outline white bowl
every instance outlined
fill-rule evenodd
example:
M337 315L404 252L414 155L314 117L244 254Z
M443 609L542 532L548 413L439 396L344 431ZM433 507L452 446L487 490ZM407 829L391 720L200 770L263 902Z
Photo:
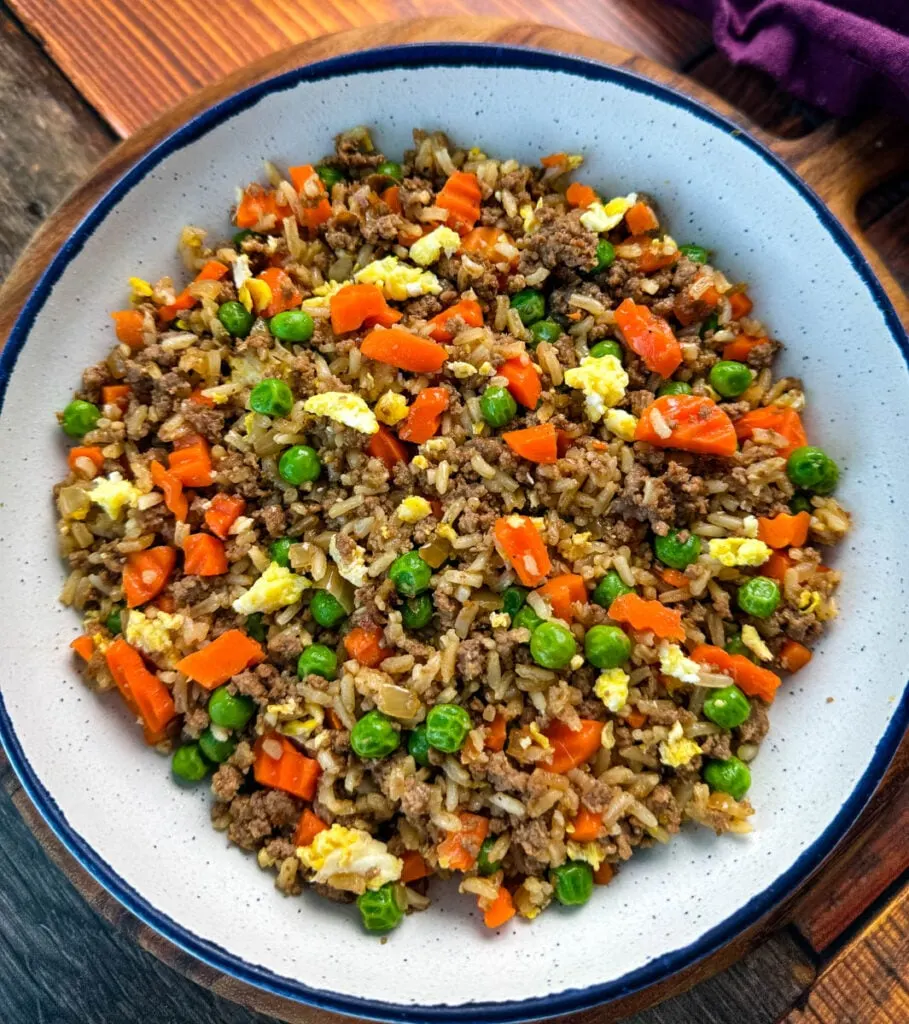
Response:
M512 1021L577 1010L647 986L714 950L761 917L816 867L855 818L882 775L907 723L907 639L903 624L905 525L901 509L909 508L909 475L894 461L909 418L905 337L882 291L851 241L812 193L759 144L692 100L622 70L571 58L504 47L424 45L335 58L249 89L199 116L152 151L105 196L58 254L29 301L2 356L0 434L6 469L0 489L0 617L6 626L0 736L23 786L66 847L95 878L147 924L218 970L294 999L362 1016L402 1020ZM209 794L175 787L165 761L145 747L118 697L97 699L80 682L67 645L78 630L77 616L56 604L64 573L56 556L51 487L65 472L65 446L54 420L86 366L106 354L113 337L108 312L126 301L126 277L179 272L174 242L182 225L192 222L225 236L235 185L259 178L266 158L285 164L318 159L339 129L372 124L384 152L396 155L409 145L411 127L445 128L457 141L531 162L554 150L585 153L582 177L611 194L642 190L658 196L676 238L708 244L732 279L747 279L759 313L788 346L781 368L806 378L809 393L808 430L838 461L843 471L839 495L855 516L855 531L834 558L845 575L840 615L809 666L784 686L772 710L772 729L754 771L755 833L724 839L691 827L667 847L640 854L580 912L551 908L532 925L514 921L498 935L485 932L470 900L448 891L426 913L412 916L383 944L360 931L355 912L309 896L287 900L273 891L271 878L208 825Z

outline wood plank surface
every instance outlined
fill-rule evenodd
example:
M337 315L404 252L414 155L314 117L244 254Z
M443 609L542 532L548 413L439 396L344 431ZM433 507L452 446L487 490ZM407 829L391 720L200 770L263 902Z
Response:
M677 68L706 49L711 39L705 25L679 10L663 6L655 0L498 0L222 0L217 4L189 0L12 0L11 6L47 48L52 58L114 130L124 137L189 94L262 56L325 34L400 19L439 15L457 16L467 20L479 15L519 18L570 29L610 41Z

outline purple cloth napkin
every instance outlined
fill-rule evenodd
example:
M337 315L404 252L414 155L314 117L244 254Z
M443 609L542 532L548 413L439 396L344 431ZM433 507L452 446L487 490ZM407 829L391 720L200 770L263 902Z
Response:
M859 105L869 102L884 103L909 117L909 0L671 0L675 4L711 23L716 44L731 61L758 68L772 75L787 91L838 116L852 113Z

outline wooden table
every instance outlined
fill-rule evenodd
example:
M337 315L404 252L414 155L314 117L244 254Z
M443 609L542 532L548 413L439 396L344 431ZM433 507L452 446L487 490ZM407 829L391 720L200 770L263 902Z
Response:
M177 0L14 0L9 7L0 1L0 205L5 230L0 235L0 280L51 209L118 142L184 96L258 57L327 32L425 14L495 14L567 27L637 50L707 86L768 131L794 140L825 123L822 114L793 102L757 73L733 69L712 47L705 26L652 0L561 0L560 4L512 0L413 0L223 0L217 5ZM773 1024L909 1022L909 750L905 743L884 785L835 858L750 951L738 944L726 956L742 958L706 981L697 969L685 981L696 986L628 1019L643 1024ZM3 1024L63 1021L81 1024L255 1024L274 1020L216 995L220 981L164 946L85 879L39 822L8 767L0 767L0 1001ZM909 287L909 154L896 173L858 202L856 224L903 288ZM605 1024L614 1014L597 1010L577 1017L576 1024ZM340 1018L308 1011L299 1020L339 1024ZM192 39L204 40L205 58L189 56ZM202 981L197 985L157 957ZM851 126L826 124L830 134ZM891 130L907 133L895 120Z

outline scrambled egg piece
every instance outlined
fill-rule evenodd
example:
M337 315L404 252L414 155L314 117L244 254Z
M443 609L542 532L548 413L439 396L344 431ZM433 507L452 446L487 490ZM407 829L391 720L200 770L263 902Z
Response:
M337 566L341 576L356 587L361 587L365 585L367 578L367 567L365 559L365 551L361 546L354 544L354 549L351 555L345 558L339 550L337 540L338 535L334 533L329 543L329 554Z
M566 847L568 858L573 861L579 860L587 863L596 871L600 866L605 858L604 852L599 848L595 842L580 843L568 840ZM572 826L568 825L567 829L570 832Z
M374 410L376 416L379 421L392 427L407 417L409 406L405 396L395 392L386 392L379 398Z
M772 552L770 548L762 541L746 537L730 537L709 540L709 556L727 567L740 566L760 566L769 559Z
M773 659L773 655L766 644L760 636L754 626L747 624L742 627L741 634L742 643L757 657L761 660L770 661Z
M632 193L627 196L613 198L604 204L596 201L590 204L580 218L581 224L590 231L597 233L603 233L613 229L621 222L625 214L637 201L637 193Z
M503 628L505 629L509 628L511 621L511 617L508 613L502 612L492 612L490 615L490 624L493 629Z
M466 379L478 373L477 368L472 364L468 362L458 361L449 361L447 367L457 379Z
M821 605L822 601L820 593L816 591L808 590L804 590L799 594L798 604L799 610L806 614L817 612Z
M519 213L522 219L524 232L528 234L532 233L540 227L540 222L537 216L537 212L543 207L543 199L539 199L535 206L529 203L522 205L519 209Z
M272 300L272 291L267 283L256 278L251 278L237 289L239 299L249 313L255 308L256 312L262 312L268 307Z
M350 283L349 281L340 282L334 281L329 281L322 285L316 287L313 291L313 296L305 300L301 304L302 308L329 308L331 297L338 292L341 288Z
M610 354L599 358L585 356L579 367L566 370L564 377L565 383L570 387L582 390L585 396L585 410L588 417L592 422L598 422L603 416L608 408L612 407L622 400L629 382L628 376L619 360Z
M660 758L663 763L671 767L677 767L687 764L696 756L702 753L700 746L694 741L684 737L682 723L677 721L670 730L667 740L659 743Z
M432 273L399 261L396 256L390 256L369 263L353 276L358 283L374 284L382 288L384 294L387 299L402 301L428 294L438 295L442 289L437 277Z
M399 881L403 867L402 861L389 853L385 844L362 830L334 824L330 828L319 833L309 846L297 848L297 856L304 866L316 872L314 881L339 889L360 893L367 889L376 890L388 883Z
M425 498L418 496L409 496L401 501L396 511L397 517L404 522L411 523L416 523L424 519L431 514L432 509L430 504Z
M638 423L637 417L625 411L616 409L609 409L606 414L605 423L607 429L622 440L633 441Z
M170 663L175 660L172 656L174 652L174 635L182 630L184 619L182 615L172 615L159 610L154 618L147 617L143 612L134 609L129 612L125 633L125 638L128 643L149 653L165 655Z
M528 728L529 734L535 744L544 750L549 750L551 746L550 740L542 732L536 722L531 722Z
M323 415L364 434L375 434L379 428L376 416L361 396L342 392L325 392L306 399L304 403L304 410L317 415Z
M107 477L100 477L95 480L92 488L89 492L89 496L92 502L102 507L111 520L119 520L124 507L136 507L137 503L143 492L130 482L125 480L119 472L113 472Z
M249 256L245 253L237 256L232 265L232 275L235 287L239 289L248 281L253 277L249 262Z
M620 668L612 668L601 673L594 686L594 693L604 704L609 711L616 713L627 703L629 675Z
M686 683L699 683L699 665L686 656L678 645L663 642L658 649L661 671L665 674Z
M452 255L460 248L461 240L459 234L447 226L440 226L414 242L409 251L410 258L419 266L426 267L439 260L443 252L448 256Z
M754 539L758 537L759 526L757 518L753 515L744 516L743 523L743 531L745 537Z
M303 592L312 585L309 581L273 561L250 588L233 602L233 610L241 614L250 615L258 612L267 613L274 612L281 608L296 603L300 598Z
M419 470L425 470L429 468L429 463L425 456L418 454L411 461L411 466Z
M135 297L149 297L153 295L153 288L150 283L143 279L136 277L129 277L128 282Z

